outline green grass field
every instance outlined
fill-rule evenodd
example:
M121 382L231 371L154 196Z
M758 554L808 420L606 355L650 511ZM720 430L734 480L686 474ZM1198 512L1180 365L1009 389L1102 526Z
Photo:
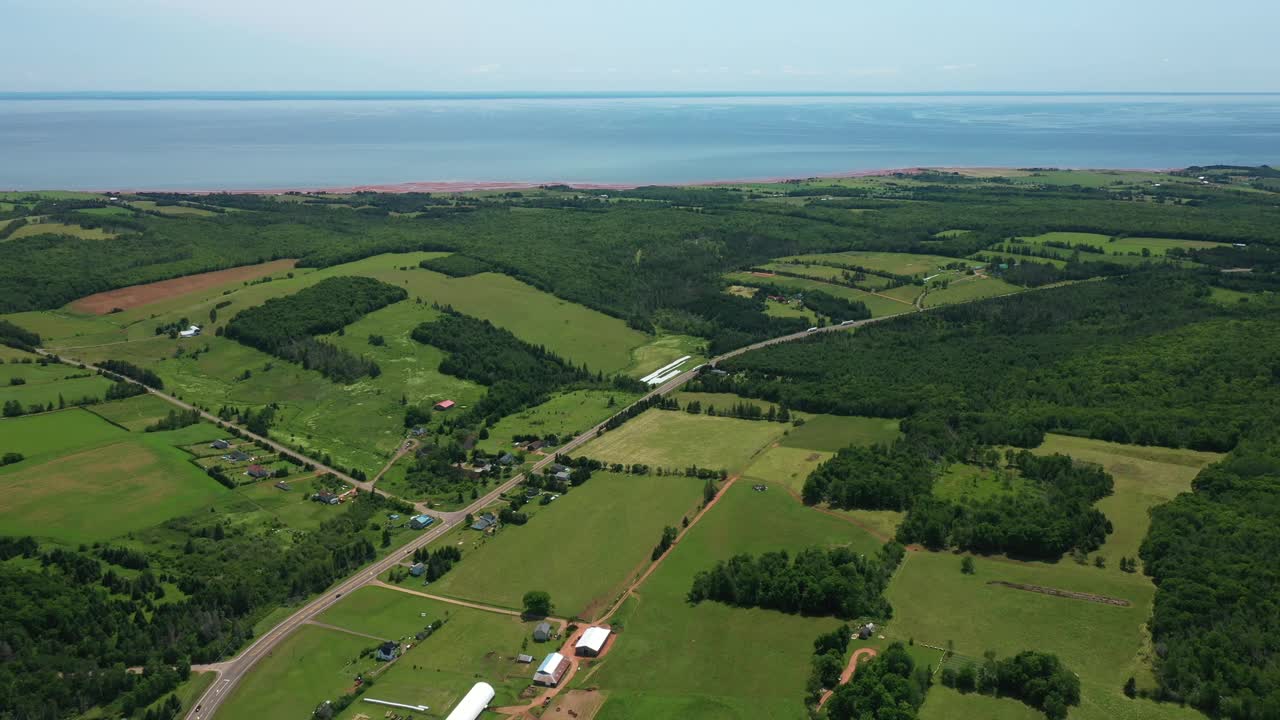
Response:
M936 481L933 488L933 494L940 498L955 501L970 499L980 501L986 501L997 497L1039 492L1035 486L1016 472L990 469L961 463L954 463L947 468Z
M1141 252L1147 250L1151 258L1163 258L1167 251L1174 248L1188 250L1228 246L1223 243L1180 239L1127 237L1113 240L1110 236L1093 233L1067 232L1050 232L1039 235L1020 238L1024 243L1039 246L1064 260L1072 254L1073 250L1044 246L1048 242L1066 243L1070 245L1085 244L1101 248L1108 259L1114 261L1138 263L1142 261ZM1082 253L1084 259L1101 257L1094 253Z
M725 469L732 473L741 470L755 454L777 439L790 426L786 424L689 414L682 411L650 410L630 420L620 428L608 432L582 447L578 454L613 463L643 463L657 467L680 469L693 465L703 468Z
M167 416L170 411L175 409L174 405L151 394L148 394L91 406L85 409L103 418L136 432L144 431L146 427Z
M28 460L0 469L0 515L8 531L17 535L28 534L73 543L103 540L157 524L208 503L227 491L189 462L190 455L172 445L200 432L214 433L212 426L198 426L171 433L130 434L87 412L79 409L0 421L6 444L29 455ZM43 433L62 437L59 443L43 443L32 438Z
M783 489L798 496L802 491L805 480L816 467L832 457L834 453L818 451L808 449L778 446L769 448L755 458L743 472L744 479L754 481L762 481L768 484L781 485Z
M410 650L388 670L378 676L375 685L367 691L366 697L431 706L425 717L444 717L475 683L482 680L491 684L497 693L492 706L516 703L519 692L530 684L533 671L532 666L514 663L514 656L524 651L537 656L547 648L531 642L534 623L523 622L518 618L456 606L383 588L365 588L353 594L322 616L321 621L364 632L377 628L395 638L414 633L433 620L446 620L442 628ZM372 717L381 717L382 713L370 712L375 706L358 702L337 717L347 720L362 712Z
M861 267L901 275L930 275L939 267L956 262L957 258L933 255L907 253L856 251L828 253L794 256L781 258L774 261L789 263L823 262L850 267Z
M432 592L519 610L522 595L530 589L545 589L552 593L559 615L593 618L608 608L627 583L644 570L665 526L680 526L682 517L692 516L701 498L702 480L675 476L634 476L598 472L585 484L573 489L542 510L525 526L509 526L474 550L464 550L464 559L449 573L430 586Z
M838 283L844 279L845 275L853 272L845 268L821 264L772 262L759 266L761 269L773 272L789 273L799 275L818 280ZM865 274L864 278L856 281L857 286L868 289L879 289L884 287L892 281L888 278L877 275Z
M357 674L370 671L378 664L370 658L356 660L362 650L377 643L371 639L330 629L307 625L292 633L246 676L219 710L218 716L234 720L270 717L307 717L322 701L335 699L350 690Z
M734 272L724 275L725 279L732 283L753 284L768 283L799 292L812 291L822 291L837 297L864 303L874 317L897 314L914 310L909 303L903 303L858 289L817 280L776 275L771 277L762 277L746 272Z
M731 718L807 718L802 701L814 637L840 624L832 618L808 618L764 610L734 608L709 601L693 607L684 600L694 574L733 554L821 546L849 545L862 552L874 552L879 544L851 523L809 510L784 493L756 493L745 479L738 481L693 529L615 617L625 625L613 649L596 670L575 677L574 686L599 686L610 698L598 716L599 720L663 717Z
M788 318L794 317L803 318L808 322L812 324L817 324L817 315L811 310L798 304L768 301L765 306L765 314L771 317Z
M973 576L960 573L960 557L949 553L911 552L895 576L888 593L895 615L885 632L891 641L908 639L945 648L950 640L959 654L979 658L988 649L1004 656L1028 649L1057 654L1082 680L1083 704L1070 712L1075 720L1181 717L1186 713L1175 706L1131 701L1124 697L1120 688L1129 676L1135 676L1142 687L1151 685L1145 624L1149 616L1154 589L1146 578L1064 561L1053 565L978 558ZM992 580L1034 584L1125 599L1133 603L1129 608L1058 597L988 584Z
M41 234L49 234L68 235L82 239L95 240L104 240L116 237L116 235L99 228L84 228L77 225L58 222L47 221L27 224L12 233L6 241L10 242Z
M143 200L136 200L129 203L133 207L144 210L154 211L164 215L177 216L214 216L216 213L205 209L180 205L158 205L155 201Z
M55 364L10 364L0 365L0 404L10 401L18 401L25 409L34 404L59 406L60 396L67 404L86 397L102 399L113 382L89 371L83 371L71 365ZM25 384L13 385L13 379L21 379Z
M545 403L504 418L492 428L488 439L478 441L477 447L491 453L512 449L513 435L535 434L543 437L549 433L559 436L562 442L606 419L635 400L640 396L625 392L578 390L557 395Z
M961 276L951 280L947 288L931 289L925 296L923 303L925 307L932 307L976 300L1021 292L1023 288L989 276Z
M954 720L962 718L969 718L987 720L1044 720L1045 714L1015 699L1009 698L1000 698L974 693L964 694L944 686L935 679L935 683L928 692L925 703L920 709L919 720Z
M1097 507L1113 522L1114 530L1098 553L1106 557L1113 569L1120 557L1137 557L1139 547L1150 525L1149 510L1181 493L1190 491L1192 481L1201 468L1222 458L1222 454L1182 449L1127 445L1061 435L1049 434L1036 453L1062 453L1079 460L1099 464L1114 477L1114 493L1096 503Z
M790 447L833 452L852 445L890 444L900 436L898 420L855 416L815 415L807 417L803 426L790 429L779 445Z

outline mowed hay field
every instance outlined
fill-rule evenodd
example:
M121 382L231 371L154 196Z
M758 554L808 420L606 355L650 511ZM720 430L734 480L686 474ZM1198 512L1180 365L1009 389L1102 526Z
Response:
M1084 244L1100 248L1109 259L1126 258L1134 262L1140 262L1142 250L1146 250L1151 257L1164 257L1169 249L1189 250L1229 246L1225 243L1167 238L1152 238L1130 237L1113 239L1109 236L1095 233L1069 232L1050 232L1039 235L1018 238L1027 244L1038 246L1062 258L1068 258L1074 251L1069 249L1046 246L1048 242L1065 243L1069 245ZM1101 257L1094 253L1082 253L1084 259Z
M489 438L478 441L477 447L491 453L512 449L512 436L533 434L544 438L547 434L556 434L562 441L592 427L637 400L640 395L621 391L578 390L556 395L545 403L505 417L490 429Z
M94 414L134 432L143 432L146 427L167 416L169 412L176 409L174 405L154 395L147 394L91 406L86 409Z
M919 720L957 720L962 719L985 720L1044 720L1045 714L1013 698L999 698L980 694L975 692L966 694L944 686L940 682L936 682L929 690L924 704L920 709Z
M552 594L558 615L591 619L604 612L628 583L648 566L651 552L666 525L680 528L682 517L692 517L700 500L704 481L680 476L624 475L596 471L590 480L556 499L523 526L508 526L474 550L465 549L462 561L429 588L431 592L519 610L523 593L531 589L544 589Z
M1063 435L1047 434L1043 444L1033 452L1040 454L1062 453L1078 460L1099 464L1114 477L1114 493L1096 503L1097 507L1111 520L1114 530L1097 553L1106 557L1113 567L1121 557L1137 557L1138 550L1150 524L1149 510L1183 492L1190 492L1192 481L1202 468L1221 459L1223 454L1182 449L1127 445Z
M515 655L525 651L538 657L550 648L532 643L532 632L536 624L516 617L458 606L386 588L366 587L352 594L324 613L318 621L348 629L396 639L408 638L434 620L443 620L445 625L406 653L379 677L367 696L430 706L426 717L444 717L477 681L489 682L497 691L492 706L515 704L520 691L530 684L534 666L514 662ZM361 712L376 718L367 703L356 703L337 717L347 720ZM375 641L365 639L366 647Z
M24 410L35 404L58 407L60 399L69 404L86 397L102 399L113 382L90 371L81 370L72 365L54 364L41 365L37 363L7 363L0 366L0 404L13 401L20 403ZM15 380L23 383L14 385Z
M608 432L582 447L578 454L609 463L643 463L651 466L682 470L692 465L702 468L725 469L731 474L740 471L755 454L780 437L790 425L782 423L696 415L680 411L649 410L630 420L619 428Z
M814 638L840 625L837 619L803 617L766 610L735 608L710 601L691 607L685 598L695 574L735 554L844 545L865 553L874 553L880 544L851 523L807 509L782 492L754 492L745 478L732 485L613 618L625 625L609 655L595 669L579 673L573 684L578 687L598 686L609 697L597 720L653 718L806 718L803 698Z
M849 268L858 267L900 275L929 275L938 268L951 263L957 262L957 258L925 254L858 251L841 252L804 255L779 258L776 262L792 263L821 262Z
M998 558L977 558L973 576L960 573L961 557L950 553L909 552L890 585L888 597L894 608L894 619L885 630L889 639L944 646L953 641L956 653L978 659L989 649L1004 657L1027 649L1053 653L1082 678L1082 704L1069 713L1074 720L1111 720L1117 718L1183 718L1190 712L1175 705L1129 700L1120 691L1126 679L1133 675L1141 686L1151 687L1149 642L1145 624L1150 615L1154 588L1144 576L1124 573L1113 567L1099 569L1064 560L1056 564L1021 563ZM990 580L1024 583L1107 596L1130 601L1129 608L1060 597L989 584Z
M724 276L729 282L748 284L768 283L799 292L820 291L839 297L865 304L873 317L878 317L914 311L911 304L843 285L824 282L818 280L777 275L765 277L746 272L732 272Z
M252 718L306 718L323 700L333 700L349 691L357 674L371 670L378 664L370 657L357 659L361 651L376 644L375 640L357 635L312 625L304 625L290 635L248 673L219 710L218 717L230 720L248 720Z
M44 234L67 235L82 239L93 240L108 240L117 236L100 228L85 228L78 225L51 221L28 223L11 234L5 241L11 242L38 235Z
M212 426L197 426L172 433L130 434L81 409L72 410L0 421L0 435L6 451L11 448L29 455L27 460L0 469L0 516L7 531L15 535L35 535L69 543L96 542L156 524L191 511L228 491L189 462L190 456L170 443L186 443L197 433L214 433ZM64 443L40 443L40 435L63 436Z
M1015 293L1023 291L1023 288L993 277L975 275L973 276L962 276L950 281L948 287L929 290L923 301L923 306L928 307L965 302Z

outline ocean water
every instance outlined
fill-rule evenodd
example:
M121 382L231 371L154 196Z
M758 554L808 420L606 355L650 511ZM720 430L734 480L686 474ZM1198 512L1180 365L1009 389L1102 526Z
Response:
M0 189L243 189L308 188L434 181L666 183L809 176L876 169L933 166L1164 168L1213 163L1250 164L1280 162L1280 95L700 95L525 95L402 94L183 94L0 96Z

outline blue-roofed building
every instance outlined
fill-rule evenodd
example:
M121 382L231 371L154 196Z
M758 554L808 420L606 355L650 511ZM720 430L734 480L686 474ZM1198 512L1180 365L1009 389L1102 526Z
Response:
M497 524L497 517L490 513L487 513L475 518L471 526L471 529L479 531L484 531Z
M416 516L410 520L409 527L414 530L420 530L425 528L434 523L434 518L424 514Z

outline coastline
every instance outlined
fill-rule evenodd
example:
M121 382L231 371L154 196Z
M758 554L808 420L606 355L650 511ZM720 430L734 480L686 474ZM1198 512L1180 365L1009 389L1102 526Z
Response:
M865 177L909 176L931 171L954 172L978 176L1029 172L1030 168L999 166L915 166L911 167L862 170L802 176L781 176L735 179L723 179L668 183L606 183L587 181L418 181L378 184L298 186L248 189L226 188L197 189L125 188L94 190L88 192L133 194L140 193L169 193L193 195L226 194L265 195L298 194L350 194L358 192L371 192L396 194L415 193L457 193L481 191L520 191L560 185L567 186L575 190L626 190L649 186L678 187L709 187L751 184L773 184L811 180L835 180ZM1169 173L1186 168L1097 168L1055 167L1038 169L1072 171Z

